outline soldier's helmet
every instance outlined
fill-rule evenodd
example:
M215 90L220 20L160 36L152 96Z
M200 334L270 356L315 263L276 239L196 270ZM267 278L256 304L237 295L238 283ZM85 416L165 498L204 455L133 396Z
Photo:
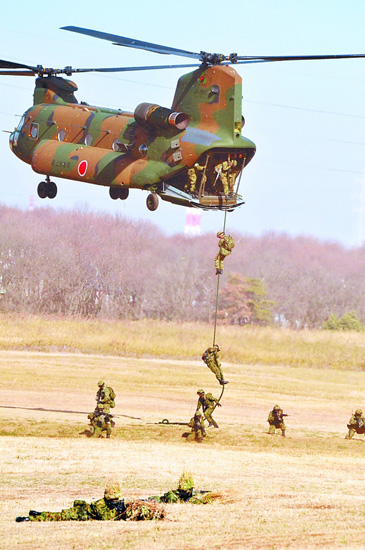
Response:
M105 385L105 381L103 380L99 380L97 384L100 388L101 386Z
M198 395L206 394L205 393L203 389L199 389L197 392Z
M222 231L218 231L217 233L217 237L219 238L224 236L226 234Z
M279 405L275 405L273 409L274 410L281 410Z
M355 416L361 416L363 413L362 409L356 409L355 412Z
M198 410L195 414L195 417L200 417L198 418L202 417L202 413L199 411Z
M194 480L192 474L189 472L184 471L181 476L179 480L178 489L183 491L187 491L191 490L194 486Z
M218 344L214 344L214 348L218 349L216 350L219 351L220 351L220 346Z
M120 486L118 482L108 482L105 488L104 493L104 498L107 500L113 500L120 499L121 495L121 491Z

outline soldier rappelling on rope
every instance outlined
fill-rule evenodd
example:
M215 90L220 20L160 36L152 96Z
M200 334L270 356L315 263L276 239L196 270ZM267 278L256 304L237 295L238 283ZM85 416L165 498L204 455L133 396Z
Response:
M219 247L219 251L215 259L216 275L219 275L223 273L224 259L230 254L232 249L234 248L235 244L233 237L229 235L225 235L224 231L220 231L216 234L219 239L218 245Z
M202 359L208 367L215 375L220 384L223 385L229 383L224 378L219 357L220 348L218 344L214 344L213 346L208 348L203 354Z

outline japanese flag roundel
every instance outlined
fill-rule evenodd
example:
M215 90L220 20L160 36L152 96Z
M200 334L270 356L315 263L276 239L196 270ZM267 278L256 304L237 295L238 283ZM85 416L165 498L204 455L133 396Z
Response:
M81 177L85 176L85 175L87 171L88 166L88 162L85 160L83 160L79 163L78 168L78 172Z

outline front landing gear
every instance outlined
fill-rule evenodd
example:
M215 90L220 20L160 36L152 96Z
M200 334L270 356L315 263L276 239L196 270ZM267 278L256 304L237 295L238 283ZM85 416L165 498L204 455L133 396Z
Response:
M53 199L56 197L57 193L57 187L55 183L51 181L50 180L49 176L46 176L46 181L42 182L39 183L37 190L38 196L42 199L49 197L47 198Z

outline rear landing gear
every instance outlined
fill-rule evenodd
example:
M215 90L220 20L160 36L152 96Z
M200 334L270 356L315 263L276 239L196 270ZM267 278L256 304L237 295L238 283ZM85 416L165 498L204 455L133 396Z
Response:
M155 193L150 193L147 198L146 201L147 208L151 211L155 211L158 207L159 203L158 195Z
M56 197L57 193L57 187L55 183L51 181L50 180L49 176L46 176L46 181L42 182L39 183L37 190L38 196L42 199L49 197L47 198L53 199Z
M114 200L121 199L121 200L125 200L128 198L129 194L129 189L124 187L110 187L109 189L109 193L110 197Z

